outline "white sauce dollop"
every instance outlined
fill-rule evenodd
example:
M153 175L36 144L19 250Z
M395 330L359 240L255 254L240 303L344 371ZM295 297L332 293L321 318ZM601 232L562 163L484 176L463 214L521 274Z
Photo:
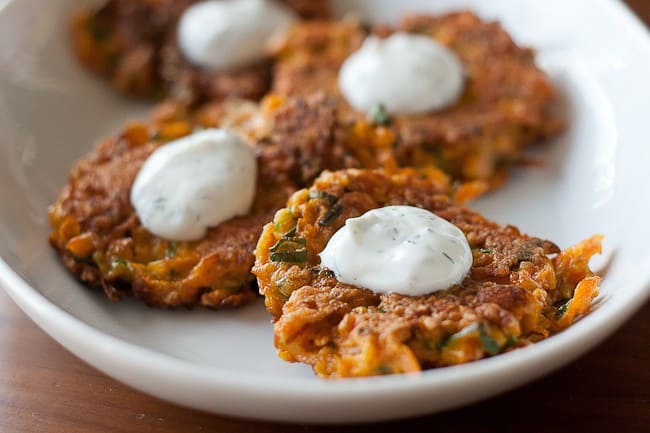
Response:
M265 57L269 40L284 33L296 18L295 14L287 8L270 0L209 0L192 5L183 13L178 26L177 38L181 51L188 60L196 65L217 70L226 70L235 69L261 60Z
M343 227L334 234L320 255L322 265L333 271L339 281L383 293L393 292L411 296L417 296L448 289L453 285L461 282L470 270L473 259L471 249L463 232L452 224L427 210L409 206L389 206L369 211L359 217L348 219Z
M198 240L204 236L207 229L236 216L246 214L252 205L256 188L257 164L254 149L231 131L220 129L207 129L163 145L151 154L141 167L131 190L131 201L143 226L156 235L170 240L185 241Z
M343 94L351 106L357 110L367 112L382 104L390 114L419 114L441 109L453 104L460 98L464 85L464 73L462 64L453 52L429 37L403 33L397 33L385 39L381 39L374 36L368 37L360 49L348 57L339 73L339 85Z

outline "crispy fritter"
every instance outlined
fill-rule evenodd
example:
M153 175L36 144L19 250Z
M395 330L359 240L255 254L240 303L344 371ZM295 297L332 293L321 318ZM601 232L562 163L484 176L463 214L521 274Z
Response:
M402 166L437 166L457 179L469 181L482 180L494 187L502 183L507 168L520 161L522 151L529 145L554 134L561 129L562 123L555 111L557 96L547 76L535 65L533 50L517 46L498 23L484 22L471 12L460 12L441 16L419 15L408 16L392 28L383 27L375 29L374 34L386 36L393 32L404 32L428 35L455 52L465 67L467 78L465 90L459 102L444 110L416 116L393 116L390 126L395 146L395 156ZM309 94L317 88L325 89L329 94L338 96L342 109L340 114L345 123L369 123L368 114L355 112L340 94L337 81L339 68L347 57L358 48L367 33L361 25L352 21L337 22L297 23L278 50L278 60L274 68L273 91L285 95Z
M255 251L256 263L253 270L269 311L273 315L275 343L283 360L311 364L318 375L328 378L414 372L430 368L469 362L536 342L568 326L578 317L588 312L599 280L588 268L588 259L600 249L600 237L596 236L562 252L551 242L522 234L514 226L501 226L451 201L448 181L443 177L422 179L409 169L390 174L369 170L352 170L323 173L309 190L302 190L291 196L286 208L277 212L272 223L266 225ZM397 294L379 294L363 288L339 282L331 271L320 266L319 254L332 236L350 218L359 216L370 210L389 205L412 205L428 209L457 226L464 232L473 251L473 264L469 274L460 284L430 295L413 297Z
M209 105L195 112L188 112L182 105L169 103L156 109L152 124L134 123L127 125L121 133L102 141L94 152L77 163L71 171L70 180L57 201L48 211L53 230L50 236L51 245L59 251L67 268L87 285L103 288L108 297L114 300L120 299L124 293L131 293L151 306L166 307L201 305L213 308L239 305L254 298L256 293L255 283L250 271L254 262L253 249L263 226L286 201L290 194L307 185L323 169L336 169L345 166L345 161L337 156L345 153L333 140L318 131L332 130L333 117L319 96L305 100L280 102L263 101L264 109L245 101ZM231 219L209 230L204 239L196 242L171 242L152 235L141 224L130 202L130 188L142 164L154 150L168 141L190 134L195 127L208 127L217 125L236 129L256 146L258 161L258 185L253 207L248 215Z
M236 71L218 72L194 66L184 59L176 41L176 28L183 11L199 0L108 0L98 9L83 8L74 18L72 32L74 49L81 62L93 71L108 78L116 89L131 96L154 98L167 96L187 102L200 103L208 100L235 97L260 99L269 88L271 76L269 60ZM330 15L328 2L324 0L282 0L304 18L325 18Z
M303 22L294 24L277 49L272 92L282 95L307 95L320 91L324 91L329 95L339 95L339 91L337 79L339 70L342 64L349 55L360 47L366 37L367 33L356 20L348 20L338 21L321 21Z

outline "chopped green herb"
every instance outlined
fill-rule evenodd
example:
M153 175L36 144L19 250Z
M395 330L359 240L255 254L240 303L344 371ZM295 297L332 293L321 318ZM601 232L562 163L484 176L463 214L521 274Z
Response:
M370 119L372 120L374 124L379 125L388 125L390 122L390 118L388 114L384 105L380 103L373 107L369 115Z
M112 263L113 266L125 265L127 264L126 260L118 256L117 256L113 258Z
M286 237L281 238L277 243L270 248L270 252L275 252L286 251L287 249L292 250L300 249L306 247L306 241L304 238L290 237L284 236Z
M483 254L489 254L493 253L493 250L489 248L479 248L478 251Z
M445 252L442 252L443 255L453 264L455 263L453 259Z
M507 338L505 343L504 348L507 348L515 346L517 344L518 340L517 336L510 334Z
M449 337L447 337L440 340L435 343L435 348L438 352L442 352L442 351L449 343L451 338Z
M434 351L439 352L438 344L439 342L431 338L424 335L420 331L415 331L415 339L423 349L433 352Z
M301 263L307 262L308 254L306 249L300 249L302 250L290 251L284 251L272 252L270 255L270 260L273 262Z
M84 258L77 257L73 255L72 257L75 263L82 264L92 265L96 265L96 263L92 257L82 257Z
M175 242L169 242L169 243L166 250L166 258L171 258L175 256L177 251L177 246Z
M569 299L569 300L560 306L557 310L557 318L559 318L563 316L566 312L571 302L571 299Z
M385 364L382 364L377 367L377 373L382 375L386 374L390 374L394 372L393 371L391 367Z
M325 227L327 226L342 213L343 207L339 204L334 204L328 211L325 215L318 223L320 226Z
M276 262L303 263L307 261L308 255L306 248L306 241L304 238L296 237L296 226L290 230L270 248L270 261Z
M376 308L377 311L381 313L386 313L387 311L386 309L380 306Z
M467 326L460 331L451 336L445 345L453 341L466 336L477 333L480 341L485 351L491 355L495 355L499 353L501 349L497 341L496 341L488 334L484 324L481 322L476 322Z
M325 200L331 205L332 205L338 201L338 197L335 196L327 192L319 190L310 190L309 193L309 200L314 200L321 199Z
M287 281L285 278L281 278L277 283L276 285L279 293L281 294L283 298L288 299L290 296L292 292L291 287L287 287L289 286Z
M479 334L479 338L486 352L491 355L497 355L500 351L500 347L498 343L488 334L483 323L479 323L478 328Z

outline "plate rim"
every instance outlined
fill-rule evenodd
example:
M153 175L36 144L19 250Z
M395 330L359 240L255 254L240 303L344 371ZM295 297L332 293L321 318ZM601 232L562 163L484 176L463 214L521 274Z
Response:
M121 362L142 371L148 371L151 377L183 377L186 381L207 384L223 391L241 392L244 385L254 383L252 387L246 389L249 401L258 400L262 402L268 397L287 402L315 398L314 404L350 402L377 392L390 391L394 398L425 394L435 386L472 382L478 377L502 373L504 369L520 370L535 365L541 368L533 373L486 393L446 405L441 405L440 410L447 409L494 395L539 377L575 359L608 337L650 299L650 269L638 277L626 297L608 302L561 333L526 348L463 365L429 370L413 375L394 375L381 377L315 381L310 378L281 378L263 377L250 373L234 372L218 367L209 367L146 348L103 332L60 308L28 283L0 257L0 284L12 299L40 328L76 356L104 373L128 386L177 404L215 413L276 421L286 421L287 417L282 414L264 413L252 414L248 411L226 410L177 399L151 389L143 384L125 380L117 373L94 359L110 351L114 355L120 353ZM310 412L292 417L291 421L333 423L392 419L429 412L416 410L399 416L388 412L371 416L333 419ZM78 344L86 347L86 351L78 349ZM255 391L255 398L251 399L250 391Z
M270 396L282 403L307 399L316 403L340 404L365 398L371 393L390 391L395 398L423 395L442 383L472 382L476 377L500 373L507 368L521 369L543 364L541 369L500 387L495 386L487 393L439 408L445 409L490 396L543 375L576 358L609 336L650 299L650 269L632 279L626 295L604 305L563 332L529 347L472 363L441 369L428 370L414 376L400 375L332 381L315 381L310 378L276 378L212 367L176 358L167 354L140 346L107 333L65 311L33 287L0 256L0 285L17 305L44 331L76 356L126 385L163 399L186 406L206 410L205 405L172 398L139 383L128 381L95 358L106 354L119 352L120 363L137 367L140 372L150 370L150 376L190 377L193 383L201 381L207 386L214 386L224 391L241 392L242 385L254 383L247 391L254 391L255 397L249 401L260 401ZM620 0L601 0L600 4L609 6L633 29L637 39L642 39L650 51L650 32L635 14ZM311 412L294 416L291 421L345 422L392 419L431 411L418 409L411 412L400 410L398 416L388 411L369 416L328 419ZM206 409L216 413L287 422L285 414L261 413L250 415L257 408L252 404L253 409L246 411L215 407Z

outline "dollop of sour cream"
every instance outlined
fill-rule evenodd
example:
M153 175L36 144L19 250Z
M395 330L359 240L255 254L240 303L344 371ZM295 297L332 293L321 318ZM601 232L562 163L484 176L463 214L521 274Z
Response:
M331 270L339 281L383 293L393 292L411 296L418 296L450 288L454 284L460 283L470 270L473 261L471 249L463 232L452 224L427 210L409 206L389 206L369 211L359 217L348 219L343 227L334 234L320 255L322 265Z
M132 187L130 199L143 226L155 235L171 240L184 241L198 240L204 236L207 229L236 216L246 214L252 205L256 189L257 164L254 149L232 132L222 129L207 129L165 144L152 153L142 166Z
M269 40L285 32L296 17L291 10L271 0L208 0L196 4L188 8L181 17L178 27L177 38L181 51L188 60L196 65L217 70L232 70L259 61L265 57Z
M459 99L464 86L464 71L461 62L453 52L429 37L404 33L397 33L385 39L381 39L374 36L368 37L360 48L346 59L339 72L339 86L344 96L352 107L360 111L368 112L380 104L391 114L419 114L441 109L451 105Z

